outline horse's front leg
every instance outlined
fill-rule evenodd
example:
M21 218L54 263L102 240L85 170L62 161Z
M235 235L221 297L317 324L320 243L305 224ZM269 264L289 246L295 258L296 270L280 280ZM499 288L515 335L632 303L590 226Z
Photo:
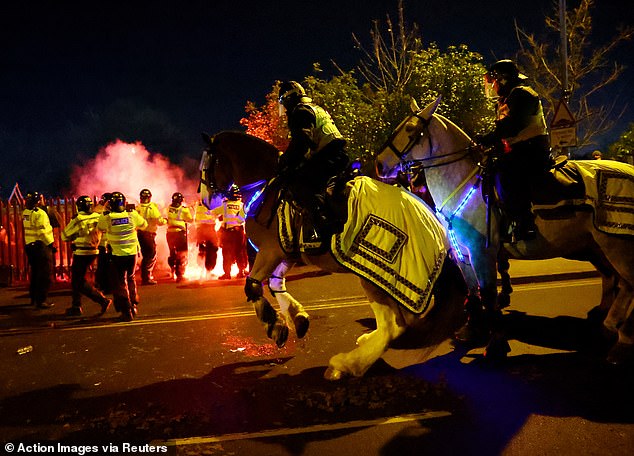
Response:
M291 295L287 292L285 284L285 277L294 264L283 261L273 272L269 279L269 291L276 299L282 312L290 318L293 323L298 338L303 338L309 329L309 318L308 314L300 303Z
M263 291L262 282L250 276L246 278L245 291L248 302L252 302L257 316L264 325L267 336L271 339L275 341L276 345L280 348L284 346L288 338L288 327L284 316L281 312L277 312L270 303L264 296Z
M328 368L324 374L324 378L328 380L338 380L345 374L360 377L384 354L391 342L404 333L406 325L396 309L397 304L393 302L386 296L382 292L378 294L373 294L362 281L365 290L371 300L370 305L376 318L377 329L365 335L358 339L359 346L350 352L337 354L330 359ZM374 298L378 298L375 302Z

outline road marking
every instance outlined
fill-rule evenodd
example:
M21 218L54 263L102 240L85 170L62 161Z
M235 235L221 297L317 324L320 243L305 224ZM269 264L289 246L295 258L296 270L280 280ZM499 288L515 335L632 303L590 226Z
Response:
M106 321L95 324L87 323L74 326L63 326L65 325L28 328L12 328L0 330L0 336L19 335L48 330L67 331L75 331L95 329L118 329L122 328L184 322L215 320L230 318L253 317L255 312L251 309L212 314L205 314L171 317L165 317L134 320L130 322L120 322ZM367 298L363 296L354 296L342 298L316 300L305 303L304 307L308 312L329 309L335 309L367 306L369 304ZM593 286L601 283L601 278L588 278L567 281L543 282L514 285L514 292L543 289L566 288L584 286ZM73 324L71 319L68 324Z
M230 441L289 436L292 435L335 431L353 428L358 428L369 427L420 421L451 416L451 413L446 411L433 411L431 412L405 415L387 418L381 418L370 420L361 420L330 424L323 424L311 426L294 428L284 428L248 433L238 433L213 436L184 438L150 442L150 445L159 445L178 446L195 445Z
M211 314L205 314L171 317L150 318L146 320L142 319L128 322L123 322L105 321L94 324L86 323L75 326L52 326L28 328L13 328L0 330L0 336L28 334L35 332L48 330L65 331L77 331L93 329L118 329L126 327L132 327L184 322L216 320L220 319L246 317L254 317L256 313L251 309L247 310L238 310L230 312ZM315 303L303 305L307 311L315 311L329 309L345 308L367 306L369 303L365 297L354 297L341 299L312 301ZM72 320L69 320L69 324L72 324Z

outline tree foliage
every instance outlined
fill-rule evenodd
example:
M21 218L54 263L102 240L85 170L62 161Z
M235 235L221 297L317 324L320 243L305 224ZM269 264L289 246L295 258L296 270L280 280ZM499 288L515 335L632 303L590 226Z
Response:
M615 121L621 116L625 106L598 104L594 97L620 76L624 69L622 65L612 62L607 57L621 43L632 38L634 29L629 27L618 30L613 38L606 44L597 46L592 44L591 38L593 26L591 11L594 6L594 0L580 0L578 7L565 12L568 53L568 87L563 89L563 75L560 46L551 44L561 42L557 37L561 30L559 15L556 0L553 13L545 18L545 25L550 34L546 39L540 39L516 26L517 37L521 48L518 57L525 72L533 79L535 88L548 103L545 107L547 116L552 118L553 111L562 95L569 96L569 105L577 121L578 142L580 147L593 144L593 139L611 129Z
M399 2L399 20L396 25L387 17L385 30L383 34L377 21L370 32L371 42L369 49L364 48L359 39L354 38L362 57L356 68L347 71L334 63L338 74L330 78L324 77L320 64L314 64L314 74L300 81L314 101L327 110L348 142L347 151L352 158L369 161L387 139L394 128L410 113L410 101L413 96L421 106L441 96L442 100L438 112L448 117L470 134L479 133L492 123L493 107L484 96L482 76L485 71L482 56L469 50L466 45L453 46L442 52L434 43L424 48L415 25L408 29L403 19L402 2ZM247 127L247 132L270 142L283 151L285 144L282 139L285 119L280 119L276 101L279 84L278 80L266 98L266 105L259 107L249 101L246 108L247 116L240 123Z
M634 123L630 123L626 131L620 136L618 140L609 147L609 155L617 159L618 160L634 164Z

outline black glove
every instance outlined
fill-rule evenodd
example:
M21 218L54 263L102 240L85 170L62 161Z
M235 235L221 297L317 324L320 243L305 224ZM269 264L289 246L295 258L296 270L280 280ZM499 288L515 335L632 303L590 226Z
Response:
M497 139L494 133L495 132L493 132L483 135L476 135L474 139L474 141L478 144L483 146L487 148L493 146L497 141Z

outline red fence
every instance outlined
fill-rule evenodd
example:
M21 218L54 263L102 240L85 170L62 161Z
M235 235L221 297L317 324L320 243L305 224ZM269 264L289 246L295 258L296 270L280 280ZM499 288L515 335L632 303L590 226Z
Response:
M0 200L0 286L9 286L15 283L28 281L28 264L24 248L24 233L22 219L23 205ZM55 239L54 243L57 249L55 257L54 281L68 281L72 251L69 244L61 240L61 230L75 214L75 197L68 198L52 198L47 200L47 207L52 226Z

